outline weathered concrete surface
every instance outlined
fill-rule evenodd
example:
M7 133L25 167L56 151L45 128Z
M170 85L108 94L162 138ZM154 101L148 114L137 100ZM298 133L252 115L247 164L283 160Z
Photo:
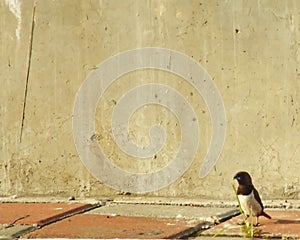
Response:
M82 239L87 238L106 239L113 238L140 239L153 238L157 239L168 238L197 224L197 222L193 221L170 219L159 219L140 217L124 217L120 216L112 217L100 215L85 214L83 215L78 215L52 224L45 227L24 235L25 238L70 238L72 239L77 238Z
M87 214L94 214L114 216L135 216L139 217L144 216L154 218L166 218L189 219L195 219L205 221L212 221L212 216L215 216L231 210L235 210L238 208L224 208L206 207L206 208L194 206L189 206L167 205L159 205L137 204L124 204L108 203L107 205L93 210L88 212Z
M286 239L284 238L293 239L299 239L300 235L300 211L295 209L287 210L282 210L275 209L265 211L272 216L272 219L270 220L260 216L259 221L260 225L258 227L254 227L253 229L255 236L263 238L275 238ZM238 236L242 237L247 236L249 237L250 231L241 231L241 226L237 223L242 221L242 216L238 216L228 221L210 229L202 232L200 236L215 236L213 235L231 237Z
M174 155L180 143L180 130L176 118L170 111L152 106L133 115L130 125L134 139L141 145L149 143L148 131L151 124L158 121L172 135L162 152L150 161L137 161L124 153L115 145L110 129L110 118L114 105L127 90L141 83L150 82L169 84L183 95L194 109L198 119L201 136L199 149L189 170L176 182L165 188L146 195L155 196L218 199L234 200L230 182L236 170L247 169L253 176L254 182L264 199L281 198L300 198L299 181L299 108L299 9L300 1L188 1L131 1L37 1L35 6L34 27L32 32L33 0L14 1L6 0L0 2L0 79L1 83L0 126L0 195L5 196L17 195L24 196L65 196L88 197L115 196L119 190L111 189L92 176L81 162L75 147L72 130L72 115L76 94L84 80L96 65L113 55L125 50L151 46L168 48L185 53L203 66L211 76L223 99L227 117L227 134L223 151L215 167L205 179L199 179L198 174L210 141L211 129L208 110L201 96L187 83L177 76L171 76L163 72L151 70L132 73L122 77L110 86L98 106L96 127L99 134L99 144L116 165L130 172L145 172L154 171L166 165ZM28 69L29 71L26 98L24 97ZM31 58L29 53L32 39Z
M241 230L241 226L236 223L241 220L241 216L233 217L239 214L239 209L226 206L222 208L213 206L191 206L184 202L180 205L158 205L147 203L140 204L133 202L123 203L110 202L105 206L101 206L89 211L87 203L80 206L85 207L84 212L78 212L79 205L72 203L1 203L0 239L14 239L19 236L23 239L32 238L161 238L165 237L174 238L178 237L185 238L190 237L208 239L215 235L220 239L245 236ZM299 219L300 213L299 208L294 207L290 209L267 208L266 211L272 216L271 220L261 217L260 224L255 230L261 238L272 237L282 238L286 237L295 238L299 237ZM156 209L160 209L161 215Z
M212 226L217 222L222 222L236 215L239 210L230 208L198 207L171 205L156 205L128 203L127 204L111 203L106 205L84 213L67 218L31 232L22 236L24 238L106 238L135 238L142 239L149 238L153 239L172 238L185 238L196 234L200 230L206 229Z
M14 225L16 224L29 225L42 226L59 220L66 217L86 211L91 210L99 205L95 205L76 203L22 203L0 203L0 209L1 213L0 218L0 224Z

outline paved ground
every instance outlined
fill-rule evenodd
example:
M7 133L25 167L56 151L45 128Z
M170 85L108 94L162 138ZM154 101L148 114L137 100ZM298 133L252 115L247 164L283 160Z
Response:
M238 211L234 203L197 202L189 201L168 201L156 198L148 200L135 198L135 199L120 198L113 201L96 201L62 202L55 200L48 201L28 202L33 200L27 199L23 201L15 198L13 202L1 201L0 206L0 239L9 239L20 238L24 239L69 238L74 239L83 238L87 239L98 238L104 239L111 238L143 239L180 238L211 239L213 235L220 239L242 239L246 234L238 223L241 219L241 215L237 216ZM300 235L300 205L285 202L273 204L276 208L269 208L265 210L272 216L271 220L260 218L260 227L254 228L254 232L262 238L274 238L291 237L288 239L298 239Z
M233 218L225 222L211 228L201 233L200 236L224 236L229 237L242 236L251 236L251 231L253 232L253 236L268 238L291 239L300 239L300 210L287 210L269 209L267 212L272 216L272 220L262 217L259 220L259 226L251 228L250 226L249 228L239 224L244 221L241 215Z

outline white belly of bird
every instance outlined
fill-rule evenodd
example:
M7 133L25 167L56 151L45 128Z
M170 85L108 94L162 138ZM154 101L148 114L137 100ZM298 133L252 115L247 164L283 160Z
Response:
M251 211L253 216L258 216L261 214L262 210L262 208L259 203L255 200L254 195L252 190L251 194L247 195L238 195L238 196L240 203L242 209L245 214L250 216L251 215Z

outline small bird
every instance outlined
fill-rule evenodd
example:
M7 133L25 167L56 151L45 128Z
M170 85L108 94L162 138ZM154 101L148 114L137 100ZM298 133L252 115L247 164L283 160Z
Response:
M259 225L258 220L259 216L263 216L271 220L271 216L264 212L264 208L260 197L257 191L252 183L252 181L251 177L248 172L242 171L236 174L233 179L237 180L239 185L238 186L237 192L238 198L240 202L241 208L248 218L251 214L256 217L256 222L255 226Z

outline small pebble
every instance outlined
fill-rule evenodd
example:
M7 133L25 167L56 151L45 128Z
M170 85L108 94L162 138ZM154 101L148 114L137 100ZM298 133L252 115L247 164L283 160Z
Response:
M67 199L70 201L74 201L75 199L75 197L73 196L71 196Z
M292 204L291 203L287 203L285 207L287 209L291 209L292 208Z

